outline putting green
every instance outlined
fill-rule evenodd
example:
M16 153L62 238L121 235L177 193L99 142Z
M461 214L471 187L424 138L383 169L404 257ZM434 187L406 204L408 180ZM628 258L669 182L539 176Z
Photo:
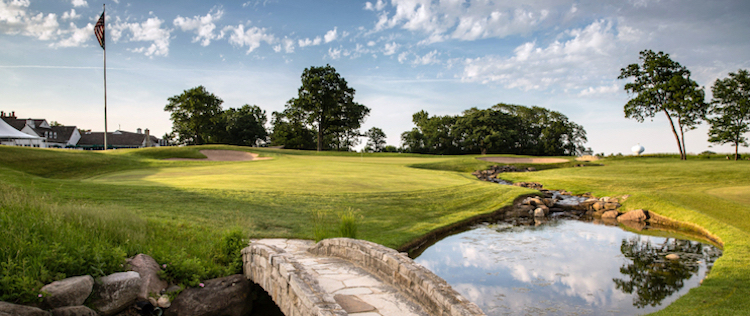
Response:
M419 158L308 156L282 156L270 160L235 162L207 162L196 165L142 169L119 172L94 177L88 180L100 183L126 185L151 185L198 189L211 189L324 193L394 192L431 190L467 184L470 180L469 176L453 172L439 171L410 168L411 164L425 162ZM437 162L442 159L433 159Z

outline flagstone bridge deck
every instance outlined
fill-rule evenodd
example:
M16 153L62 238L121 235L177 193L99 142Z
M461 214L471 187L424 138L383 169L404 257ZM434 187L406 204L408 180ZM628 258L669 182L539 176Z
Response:
M485 315L475 304L465 299L442 279L398 251L370 242L346 238L325 239L317 244L307 240L275 239L253 240L249 247L242 250L245 277L261 286L272 298L286 316L306 316L353 315L366 316L389 315L420 316L432 315L445 316L466 316Z

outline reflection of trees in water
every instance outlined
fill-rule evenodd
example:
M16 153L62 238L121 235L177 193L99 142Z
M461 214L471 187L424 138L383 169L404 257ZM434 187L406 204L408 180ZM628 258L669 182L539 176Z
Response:
M659 305L663 299L680 290L684 285L684 281L699 271L699 260L705 260L709 268L716 259L715 251L706 248L710 247L697 242L667 238L662 245L653 245L649 240L643 241L638 237L627 240L623 240L621 246L621 252L626 258L631 259L632 263L623 265L620 269L621 273L630 277L631 280L613 279L617 289L629 294L636 293L637 297L633 298L633 305L639 308L649 305L653 307ZM675 253L680 255L680 260L666 260L665 255Z

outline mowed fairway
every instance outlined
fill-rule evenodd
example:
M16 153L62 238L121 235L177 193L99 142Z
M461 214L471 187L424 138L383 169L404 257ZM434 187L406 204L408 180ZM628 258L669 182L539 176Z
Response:
M231 190L300 192L317 193L365 193L414 191L438 189L467 184L470 180L466 174L451 172L410 168L409 165L424 162L426 158L372 157L354 157L289 155L267 160L236 162L206 162L192 166L132 170L103 175L92 178L92 182L123 185L154 185L174 187ZM427 159L432 162L442 162L453 158Z

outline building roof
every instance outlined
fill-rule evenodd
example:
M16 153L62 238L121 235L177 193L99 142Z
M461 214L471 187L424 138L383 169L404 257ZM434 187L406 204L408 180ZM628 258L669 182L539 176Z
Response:
M55 133L56 138L48 138L48 141L59 142L68 142L77 128L76 126L51 126L50 129Z
M129 148L140 147L144 145L146 134L141 134L118 130L118 131L107 133L107 142L108 147L114 147ZM81 138L78 142L78 147L103 147L104 141L104 132L86 132L81 134ZM159 144L159 139L151 135L150 136L152 144Z
M25 139L30 138L36 139L39 138L22 132L10 125L4 120L0 120L0 138L10 138L17 139L21 138Z

